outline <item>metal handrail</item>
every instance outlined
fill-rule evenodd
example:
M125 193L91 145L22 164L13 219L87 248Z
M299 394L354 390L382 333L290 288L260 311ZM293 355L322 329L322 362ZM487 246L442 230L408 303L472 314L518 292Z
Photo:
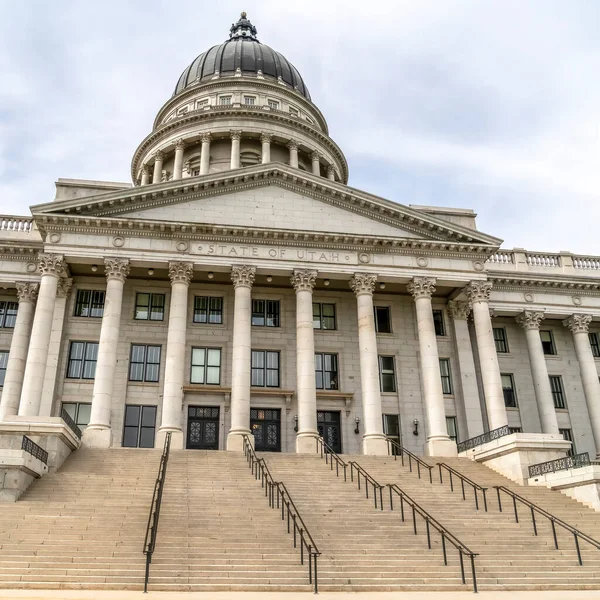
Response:
M69 414L64 407L61 410L60 417L79 439L81 438L82 432L75 422Z
M506 425L466 440L457 444L457 450L459 454L465 451L507 435L511 435L510 426Z
M585 452L571 456L566 456L561 458L532 465L529 466L529 478L568 469L589 466L592 464L589 457L589 453Z
M532 502L509 489L504 486L493 486L497 491L499 510L502 513L501 491L513 498L513 506L516 522L519 523L519 518L517 506L517 501L529 507L531 513L534 536L538 535L535 512L550 520L554 539L555 549L559 549L556 531L556 524L573 534L578 557L579 566L583 565L579 543L579 538L594 546L595 548L600 549L600 541L595 539L572 526Z
M144 593L147 593L150 567L153 553L155 548L163 493L171 441L171 432L167 432L158 470L158 475L155 483L144 543L143 553L146 557L144 588Z
M393 455L395 460L397 460L397 456L401 456L402 466L405 466L405 455L408 456L409 470L413 472L413 461L416 462L419 480L421 477L421 467L428 469L430 482L432 484L432 470L434 467L426 462L422 459L405 448L393 439L387 438L388 448L388 455ZM392 452L392 449L396 449L397 453Z
M459 478L461 482L462 494L463 500L466 500L465 491L465 482L473 488L475 500L476 510L479 510L479 504L478 491L482 492L485 513L488 511L486 492L488 488L484 487L465 476L461 473L445 463L437 463L439 470L440 485L443 483L442 469L448 470L451 491L454 491L453 475Z
M340 465L343 469L344 475L344 481L347 481L347 468L348 464L344 462L339 455L335 453L331 447L326 443L323 437L315 437L317 452L320 452L321 458L325 457L326 464L330 464L330 469L333 470L333 464L336 463L336 474L339 478L339 471Z
M48 452L40 446L34 442L27 436L23 435L21 449L28 453L39 460L43 463L47 465L48 459Z
M389 489L390 501L390 510L394 510L393 505L393 492L400 497L400 504L401 516L403 523L405 519L404 503L406 502L412 509L413 531L416 536L418 534L417 523L417 513L424 519L426 526L428 548L432 549L431 540L431 526L440 533L444 560L444 566L448 565L446 542L447 540L458 550L460 562L462 582L466 584L465 570L464 565L464 556L470 559L474 593L478 592L475 563L475 558L479 554L473 552L453 534L442 525L396 484L387 484Z
M383 499L382 490L385 486L378 483L360 464L355 461L350 461L349 463L351 470L351 481L354 481L354 469L357 469L357 479L358 489L361 490L361 474L365 479L365 486L366 498L369 498L369 484L373 485L373 490L374 504L376 509L379 508L383 511ZM379 490L379 505L378 507L377 493Z

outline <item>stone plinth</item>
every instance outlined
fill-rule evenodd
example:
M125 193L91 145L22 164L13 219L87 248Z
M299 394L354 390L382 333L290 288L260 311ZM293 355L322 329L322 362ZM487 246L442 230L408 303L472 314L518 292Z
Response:
M0 502L14 502L18 500L35 479L39 478L48 471L47 465L27 452L21 449L23 436L19 434L5 434L0 436Z
M546 486L553 490L559 490L564 494L600 512L600 464L595 464L541 475L529 478L526 484L534 486Z
M529 477L529 466L565 457L571 447L571 442L567 441L559 434L514 433L502 437L459 454L460 457L465 457L482 463L519 484L525 484Z

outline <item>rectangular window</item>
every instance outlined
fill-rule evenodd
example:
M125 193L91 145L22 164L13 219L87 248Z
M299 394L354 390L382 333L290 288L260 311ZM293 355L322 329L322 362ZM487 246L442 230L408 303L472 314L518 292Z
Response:
M600 357L600 336L595 332L589 332L589 339L593 355L596 359Z
M125 408L125 415L123 439L122 447L154 448L154 444L156 415L156 406L139 406L127 405Z
M289 107L289 111L290 115L297 117L299 116L299 111L296 109L292 107Z
M197 102L197 107L204 107L209 105L210 101L208 98L204 98L206 99L202 99Z
M572 456L576 454L575 446L574 444L572 430L570 429L559 429L559 433L563 436L564 439L571 442L571 447L567 454L570 456Z
M433 315L434 327L436 336L446 336L445 328L444 319L442 310L433 310Z
M280 327L280 302L277 300L252 300L252 326L269 327Z
M253 350L251 354L251 385L257 387L279 387L279 376L280 356L278 351L273 351Z
M566 402L562 380L561 376L554 375L550 375L549 377L552 394L554 402L555 409L566 409Z
M452 441L457 442L458 438L457 423L456 417L452 416L453 417L446 417L446 421L447 431L449 437Z
M196 296L194 299L193 323L210 324L223 324L223 298L217 297Z
M441 377L443 393L449 395L453 393L450 365L450 360L447 358L440 358L439 360Z
M131 347L129 377L129 381L148 382L159 382L159 377L161 346L140 344L132 344Z
M251 96L244 96L244 104L247 105L255 105L256 101L256 98Z
M315 329L330 330L336 330L336 309L335 304L329 303L313 303L313 326Z
M268 99L267 102L268 107L272 109L279 109L279 102L276 102L278 101Z
M522 433L522 427L508 427L510 434L518 433Z
M98 350L98 342L94 342L72 341L70 345L67 372L67 378L76 379L94 379L95 374Z
M552 331L548 330L540 330L540 336L544 353L546 355L556 355L556 350L554 341Z
M0 387L4 385L8 361L9 353L8 351L0 351Z
M164 319L165 299L165 294L143 293L136 293L135 318L137 320L144 320L161 321Z
M231 105L232 101L232 97L230 96L221 96L219 99L219 104L222 105Z
M18 302L12 302L2 301L0 304L0 327L5 328L14 328L18 309Z
M99 290L78 290L76 299L74 316L83 317L102 318L103 314L105 298L105 291Z
M220 377L221 349L215 348L192 348L191 363L191 372L190 383L195 384L220 385Z
M394 356L378 356L379 366L380 388L381 392L396 392L395 367Z
M91 404L87 403L74 403L62 402L62 408L66 411L76 424L82 429L86 427L89 424L91 411Z
M493 333L496 351L498 353L508 353L508 348L506 332L505 328L493 328Z
M517 407L517 401L513 374L501 374L501 379L503 391L505 405L506 407L515 408Z
M337 354L315 353L315 363L316 385L316 389L333 390L338 390L338 358Z
M389 307L379 306L374 307L376 332L381 333L391 333L391 316Z

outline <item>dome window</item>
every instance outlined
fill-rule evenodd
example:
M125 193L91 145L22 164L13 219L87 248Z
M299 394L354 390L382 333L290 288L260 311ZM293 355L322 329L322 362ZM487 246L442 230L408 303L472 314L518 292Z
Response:
M222 105L231 105L232 103L232 97L230 96L223 96L219 97L219 104Z
M314 124L314 121L310 118L307 115L306 120L309 124Z
M289 112L291 116L298 117L299 115L299 110L295 108L290 106L289 108Z
M280 106L279 102L275 100L268 99L267 102L268 107L271 109L278 110Z
M199 100L197 103L197 108L202 108L208 106L210 102L208 98L206 98Z
M256 97L252 96L244 96L244 104L247 105L255 105L256 103Z

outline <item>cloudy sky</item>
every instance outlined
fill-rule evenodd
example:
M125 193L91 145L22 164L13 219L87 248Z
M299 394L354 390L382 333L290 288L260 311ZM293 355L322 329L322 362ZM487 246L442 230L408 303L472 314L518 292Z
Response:
M350 166L350 185L401 203L467 207L477 211L479 229L505 239L504 247L600 254L600 42L599 38L600 2L539 0L305 0L301 2L173 0L0 0L0 213L28 214L28 206L52 200L57 177L128 181L130 159L137 144L145 137L161 104L170 97L180 72L203 50L226 39L230 25L244 8L258 29L259 39L283 53L302 73L314 99L329 121L331 135L345 152Z

